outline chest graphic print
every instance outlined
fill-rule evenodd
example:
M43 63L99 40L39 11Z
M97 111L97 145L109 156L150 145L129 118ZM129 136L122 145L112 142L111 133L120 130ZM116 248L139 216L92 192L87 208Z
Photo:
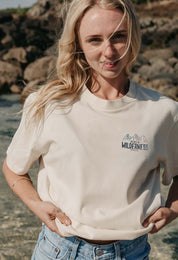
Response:
M133 151L146 150L148 150L149 146L148 148L148 142L145 136L144 135L140 137L136 134L133 136L129 135L131 134L126 134L124 138L122 140L122 148L125 149L129 149Z

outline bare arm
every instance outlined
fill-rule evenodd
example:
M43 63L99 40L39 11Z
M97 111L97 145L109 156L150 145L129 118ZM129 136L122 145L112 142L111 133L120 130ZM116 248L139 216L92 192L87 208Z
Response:
M178 217L178 176L176 176L173 178L173 182L169 190L169 191L165 207L162 207L157 210L154 214L147 218L144 222L144 226L147 227L150 223L154 223L155 224L153 228L150 233L153 234L157 232L161 229L166 225L168 224Z
M50 202L45 202L41 200L38 194L31 181L27 181L30 180L30 179L28 174L21 175L19 176L9 169L5 159L3 166L3 170L6 180L8 184L12 189L13 186L13 191L27 206L44 224L48 226L49 229L61 235L56 225L55 220L56 216L63 224L67 225L71 225L71 220L63 213L53 204Z

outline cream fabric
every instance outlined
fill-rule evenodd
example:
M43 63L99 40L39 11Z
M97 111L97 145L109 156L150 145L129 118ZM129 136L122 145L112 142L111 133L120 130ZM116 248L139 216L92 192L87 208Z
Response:
M70 108L63 110L53 104L47 108L45 123L43 127L36 127L30 128L25 122L25 112L23 115L21 123L7 151L7 163L10 169L20 175L26 173L36 160L40 158L40 166L38 176L38 191L42 200L50 201L65 212L72 221L72 225L67 227L56 220L57 225L62 235L67 236L77 235L84 238L97 240L133 239L150 231L153 225L145 228L141 225L145 218L151 214L163 204L160 192L160 163L164 164L163 184L169 184L173 176L178 175L178 137L177 133L178 128L177 119L178 106L176 102L152 90L146 89L130 81L130 89L125 97L110 101L99 98L93 94L85 87L78 101ZM33 101L35 94L31 94L26 103Z

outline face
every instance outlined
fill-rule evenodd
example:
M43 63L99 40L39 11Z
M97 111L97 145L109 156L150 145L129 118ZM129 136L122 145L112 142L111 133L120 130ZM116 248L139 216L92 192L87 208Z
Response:
M120 59L125 52L127 48L127 22L125 18L121 24L121 22L123 15L122 11L118 9L110 10L112 9L103 9L96 6L89 10L84 16L81 21L78 32L78 36L81 48L84 53L86 59L93 72L93 75L97 76L97 80L103 79L112 80L117 80L121 77L126 77L125 71L125 67L128 61L129 57L129 52ZM119 23L121 25L118 27Z

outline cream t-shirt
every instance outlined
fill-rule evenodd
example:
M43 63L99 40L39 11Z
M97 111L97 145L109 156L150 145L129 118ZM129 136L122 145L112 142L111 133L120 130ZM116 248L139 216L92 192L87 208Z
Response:
M71 236L76 235L87 239L102 240L123 240L134 239L152 230L153 224L145 229L142 224L145 219L163 204L160 192L160 163L164 165L163 184L170 184L172 178L178 174L178 125L177 121L178 115L178 106L176 102L152 90L144 88L131 81L129 91L123 98L115 100L104 100L94 95L85 87L77 101L70 108L62 109L53 104L46 109L46 117L43 127L31 127L25 124L26 113L24 111L20 125L7 151L7 164L11 170L20 175L26 173L38 158L40 162L38 177L38 191L42 200L52 202L70 217L72 226L65 226L56 219L56 223L62 235ZM26 104L30 103L34 98L35 92L27 99Z

